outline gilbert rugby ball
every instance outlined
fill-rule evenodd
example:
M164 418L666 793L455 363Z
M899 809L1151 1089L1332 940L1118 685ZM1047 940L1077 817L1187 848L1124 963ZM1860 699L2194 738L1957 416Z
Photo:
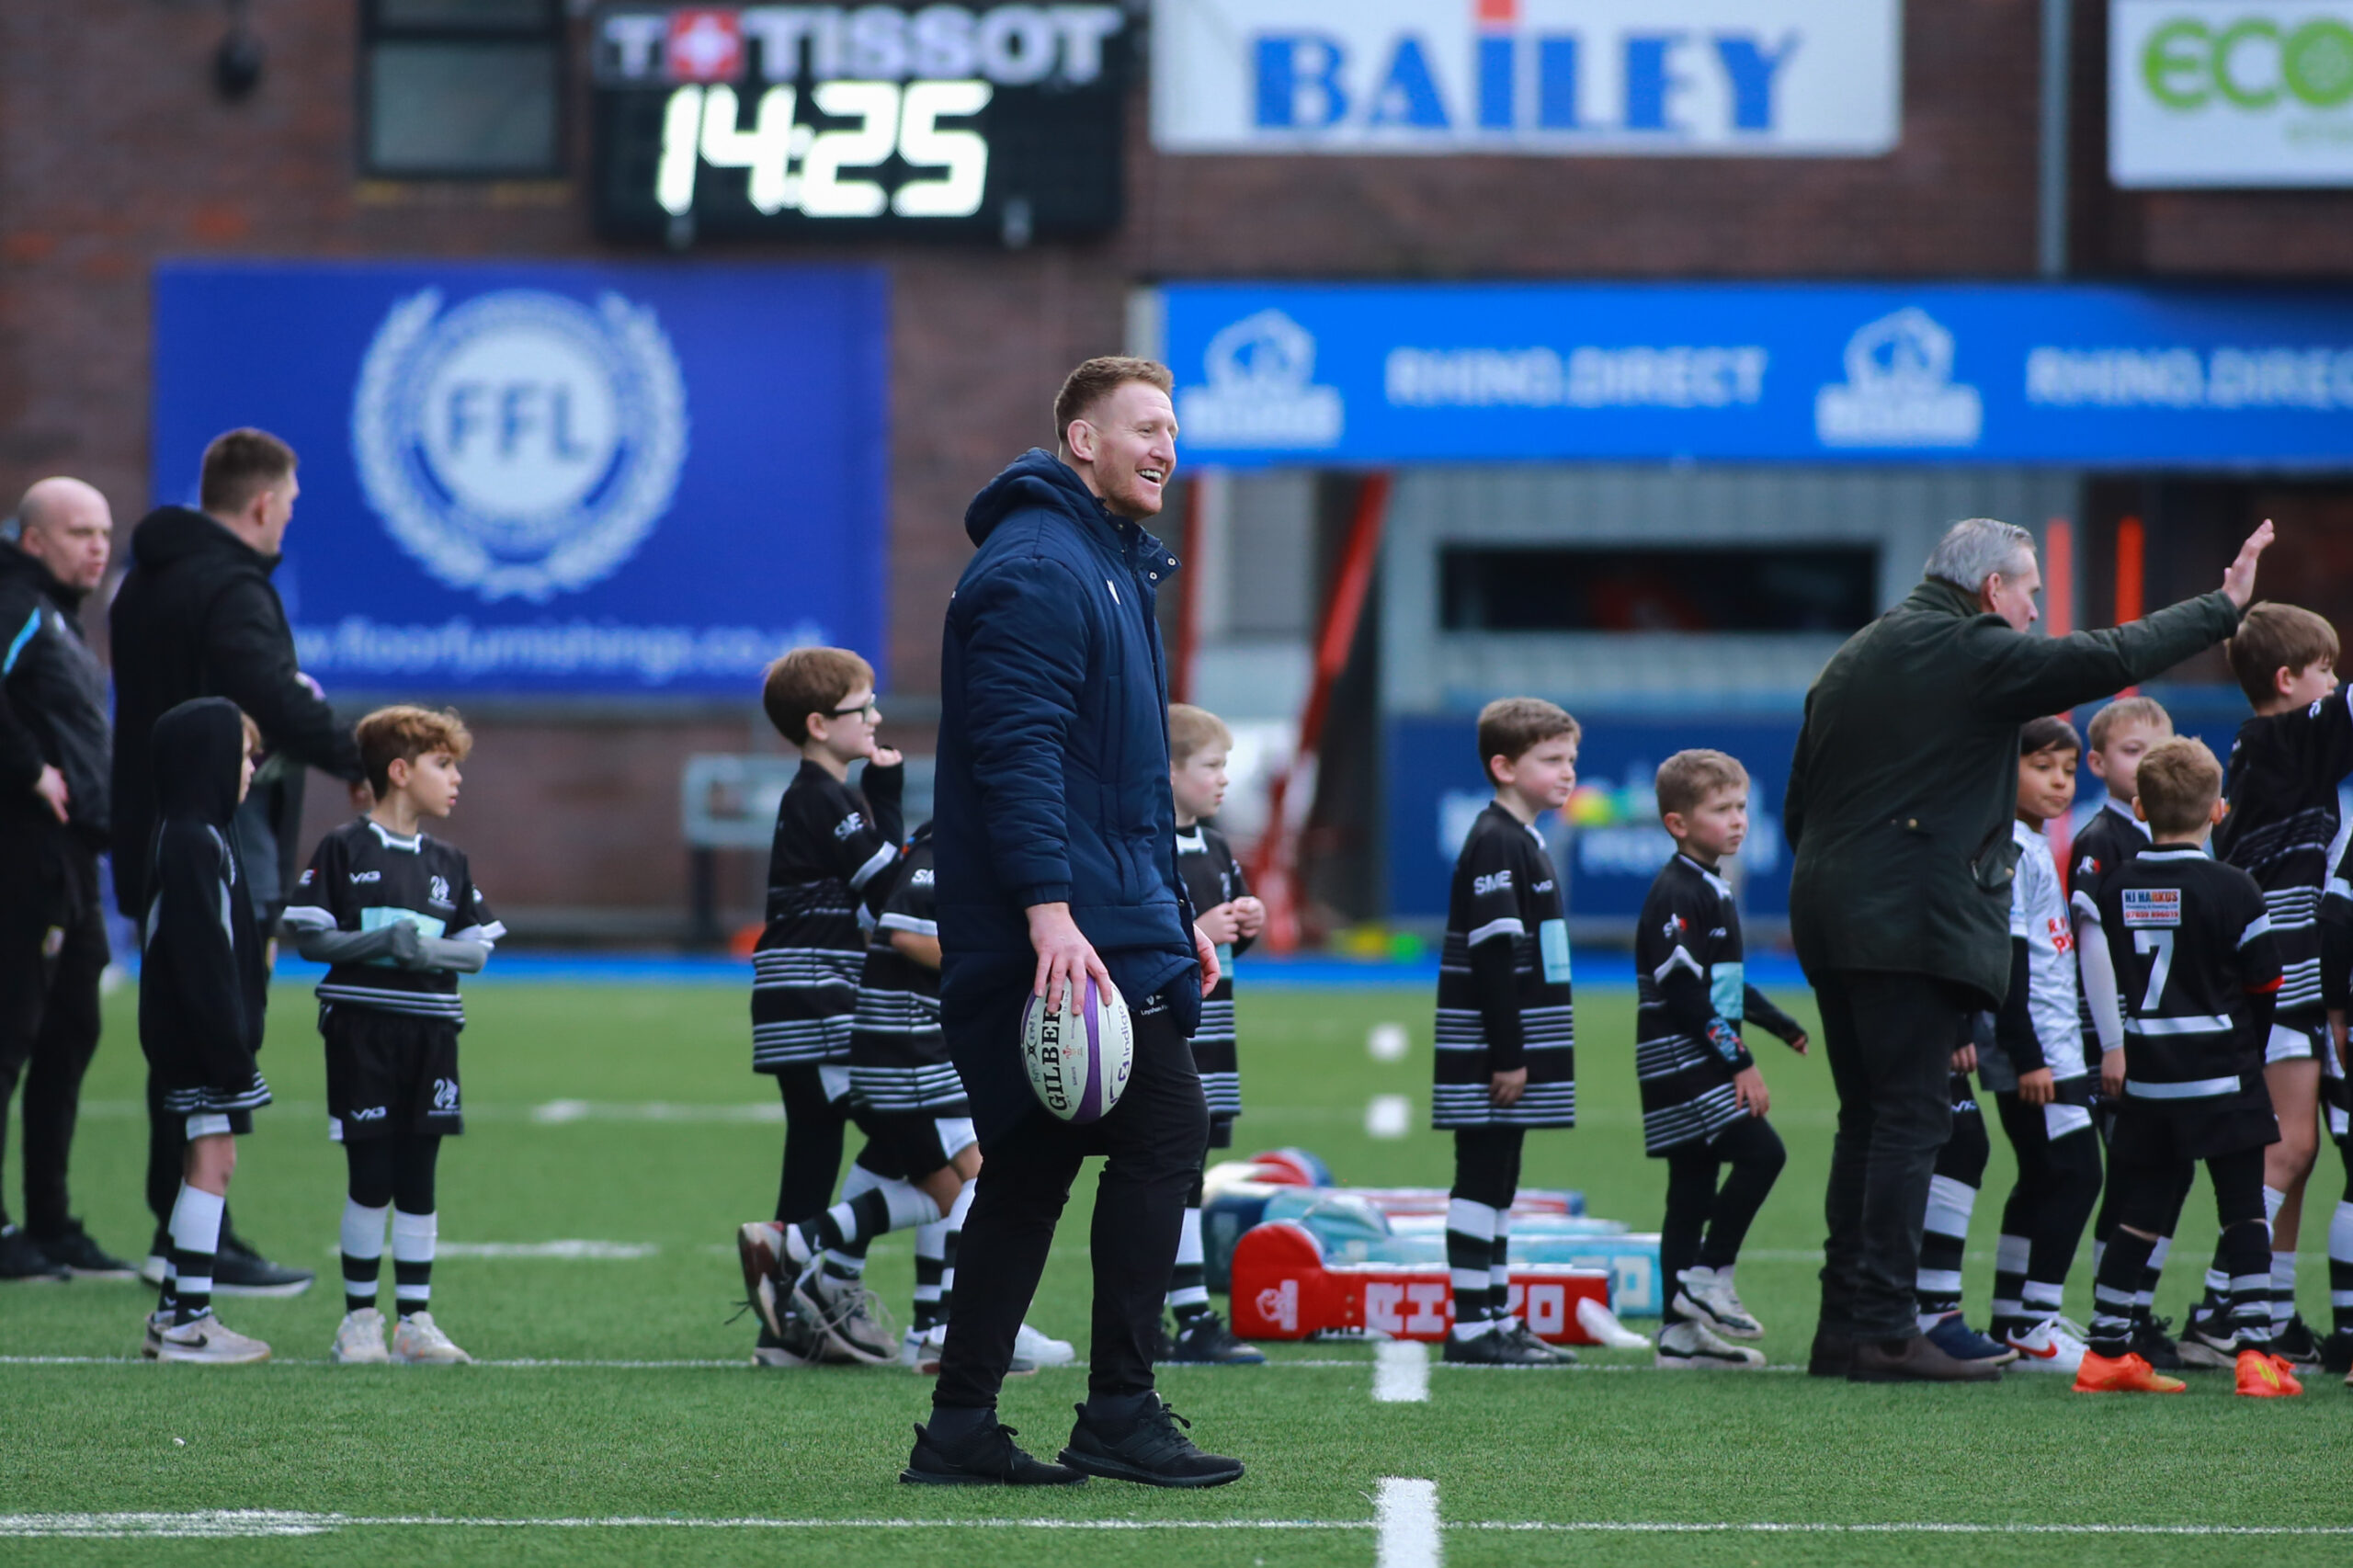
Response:
M1078 1125L1096 1121L1112 1110L1127 1085L1133 1065L1134 1049L1131 1013L1116 987L1098 985L1091 977L1065 988L1061 1010L1050 1013L1043 999L1032 994L1025 1003L1020 1025L1023 1062L1037 1098L1054 1117Z

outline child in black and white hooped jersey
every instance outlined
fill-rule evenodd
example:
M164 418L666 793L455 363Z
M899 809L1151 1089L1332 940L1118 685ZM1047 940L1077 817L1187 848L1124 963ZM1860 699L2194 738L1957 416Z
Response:
M1574 1058L1570 953L1563 896L1554 865L1534 824L1565 803L1574 786L1580 726L1549 700L1518 697L1489 703L1478 717L1478 754L1495 799L1473 822L1454 869L1438 988L1433 1126L1455 1136L1455 1175L1449 1197L1447 1245L1455 1317L1443 1351L1447 1361L1506 1366L1559 1365L1574 1354L1544 1345L1508 1307L1508 1218L1518 1188L1525 1131L1574 1125Z
M330 1135L344 1145L349 1176L340 1237L347 1312L330 1352L337 1363L454 1363L472 1359L436 1324L429 1307L438 1229L436 1174L441 1140L463 1131L457 1047L464 1018L457 974L480 971L506 927L489 911L461 850L424 832L424 821L445 819L455 806L472 738L454 712L396 705L367 714L355 732L374 801L369 812L326 835L314 853L283 917L303 956L331 965L317 989L327 1069ZM389 1210L397 1320L389 1346L377 1300Z
M2205 841L2224 814L2222 769L2201 742L2177 737L2152 749L2138 768L2136 811L2152 827L2153 844L2103 881L2100 911L2125 1013L2126 1074L2110 1153L2109 1178L2120 1193L2120 1221L2097 1269L2089 1345L2075 1386L2078 1392L2178 1392L2186 1387L2131 1351L2140 1274L2155 1242L2177 1224L2183 1165L2205 1165L2214 1192L2219 1227L2215 1261L2226 1282L2222 1303L2184 1335L2235 1364L2237 1393L2264 1399L2302 1393L2290 1364L2275 1352L2270 1302L2271 1235L2263 1190L2266 1151L2280 1140L2265 1074L2267 1049L2284 971L2262 889L2249 874L2210 857Z
M1190 1044L1211 1116L1210 1151L1231 1148L1234 1120L1242 1114L1234 1004L1234 959L1247 949L1265 926L1266 910L1250 890L1227 839L1210 821L1222 805L1233 740L1231 731L1216 715L1194 705L1176 703L1169 708L1170 777L1175 814L1177 869L1197 912L1197 924L1218 948L1220 981L1202 1001L1200 1022ZM1198 1178L1186 1208L1167 1301L1176 1327L1159 1358L1179 1363L1259 1364L1265 1355L1234 1337L1211 1303L1206 1285L1201 1212L1203 1192Z
M1654 781L1658 810L1677 852L1655 878L1640 916L1635 949L1638 985L1636 1069L1643 1100L1646 1153L1668 1162L1668 1194L1661 1237L1661 1277L1668 1295L1656 1360L1663 1369L1762 1367L1763 1354L1733 1342L1760 1339L1764 1331L1734 1291L1734 1268L1746 1232L1786 1163L1785 1146L1766 1119L1770 1100L1761 1074L1741 1038L1742 1024L1752 1020L1803 1055L1809 1041L1802 1027L1746 982L1739 914L1721 862L1738 852L1746 836L1749 778L1739 761L1717 750L1686 750L1661 764Z

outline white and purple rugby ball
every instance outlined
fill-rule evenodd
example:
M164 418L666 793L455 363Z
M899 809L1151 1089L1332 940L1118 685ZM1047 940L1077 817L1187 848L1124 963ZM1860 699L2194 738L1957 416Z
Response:
M1033 994L1025 1002L1021 1022L1021 1054L1035 1095L1051 1114L1074 1125L1096 1122L1115 1107L1128 1083L1135 1056L1131 1012L1117 989L1086 977L1082 983L1065 986L1061 1010L1050 1013L1043 999Z

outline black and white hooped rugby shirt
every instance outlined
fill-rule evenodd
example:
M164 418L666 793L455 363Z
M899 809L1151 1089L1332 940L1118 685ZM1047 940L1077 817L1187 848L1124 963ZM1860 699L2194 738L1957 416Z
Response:
M463 852L422 832L402 837L363 815L324 836L298 883L282 922L296 930L369 932L405 921L426 936L494 944L506 933L473 884ZM455 971L404 969L386 959L333 965L315 991L322 1005L358 1006L463 1023L463 1009Z
M2250 873L2264 892L2285 975L2276 1008L2281 1024L2308 1027L2318 1022L2322 1011L2320 907L2327 877L2334 868L2340 825L2338 787L2353 769L2353 687L2346 687L2302 710L2248 719L2241 725L2227 762L2223 794L2231 808L2211 839L2215 858Z
M2127 1100L2198 1110L2269 1109L2264 1067L2268 1009L2253 1001L2279 994L2283 971L2262 892L2245 871L2221 863L2195 846L2154 846L2109 877L2100 898L2102 923L2123 994Z
M940 971L908 957L891 943L893 932L937 938L935 870L928 823L915 835L896 870L881 873L892 881L863 960L848 1058L851 1092L872 1108L887 1113L963 1114L967 1095L949 1055L941 1028Z
M1432 1125L1439 1129L1493 1125L1566 1129L1574 1125L1574 1051L1570 951L1563 897L1549 853L1537 831L1495 802L1475 818L1454 870L1438 989ZM1496 1108L1489 1098L1492 1074L1526 1068L1527 1088L1515 1105Z
M1718 873L1678 852L1655 878L1640 916L1635 947L1638 986L1636 1066L1643 1103L1646 1153L1655 1155L1693 1141L1706 1142L1748 1113L1738 1105L1733 1078L1755 1063L1740 1035L1744 1021L1754 1021L1787 1042L1799 1038L1801 1027L1746 982L1742 931L1731 887Z
M1202 1001L1199 1023L1191 1044L1211 1118L1233 1119L1241 1113L1234 999L1234 959L1252 946L1249 937L1219 947L1220 981ZM1203 823L1176 831L1176 865L1197 914L1248 895L1249 888L1227 840L1220 831Z
M2071 914L2086 925L2080 938L2086 942L2105 940L2097 929L2100 922L2098 901L2106 879L2148 846L2150 840L2148 826L2133 815L2130 801L2120 802L2110 796L2075 838L2070 849L2069 901ZM2087 997L2078 986L2078 1028L2087 1063L2096 1063L2101 1049Z
M755 1071L847 1061L867 935L892 882L885 874L901 855L903 767L865 766L857 790L813 764L804 762L780 799L770 859L764 928L754 955L753 1034Z

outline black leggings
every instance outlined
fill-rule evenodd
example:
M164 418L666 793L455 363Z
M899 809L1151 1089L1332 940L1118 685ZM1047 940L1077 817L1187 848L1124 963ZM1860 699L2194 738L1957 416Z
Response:
M390 1205L407 1214L430 1214L436 1211L436 1169L441 1136L398 1131L389 1135L346 1142L350 1198L364 1208L381 1209Z
M840 1170L850 1103L847 1096L829 1099L816 1064L793 1064L778 1069L774 1074L784 1106L787 1125L775 1220L779 1223L795 1223L816 1215L830 1203Z
M2036 1282L2063 1282L2102 1187L2102 1170L2097 1133L2088 1125L2054 1139L2050 1134L2044 1107L2029 1105L2015 1092L1996 1096L1997 1115L2017 1159L2018 1175L2004 1211L2001 1234L2029 1238L2030 1253L2026 1278Z
M1660 1243L1662 1299L1667 1324L1685 1321L1673 1305L1679 1274L1694 1266L1725 1269L1735 1263L1746 1233L1786 1163L1786 1149L1775 1131L1762 1118L1749 1117L1728 1126L1711 1142L1691 1142L1667 1153L1668 1191ZM1730 1166L1718 1184L1720 1167Z

